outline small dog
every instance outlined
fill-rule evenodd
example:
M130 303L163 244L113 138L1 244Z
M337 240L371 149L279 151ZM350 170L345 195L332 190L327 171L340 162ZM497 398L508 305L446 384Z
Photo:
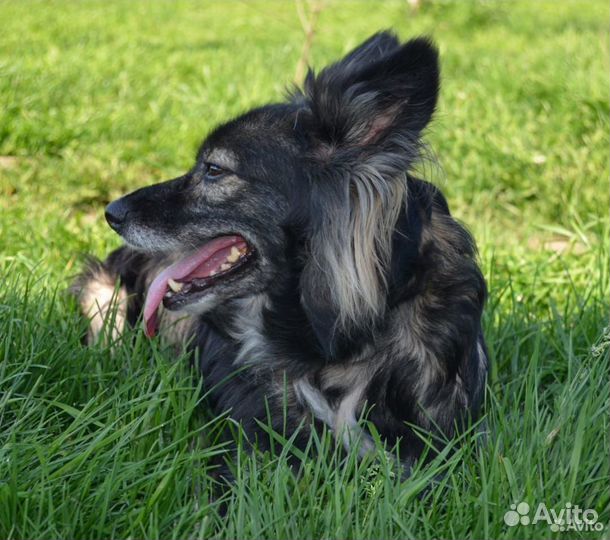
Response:
M75 286L83 312L91 318L89 341L96 341L113 303L117 310L109 329L115 338L126 324L136 324L141 317L149 337L158 332L172 343L189 344L210 394L210 405L215 413L227 412L242 425L248 439L264 450L270 438L259 425L270 420L274 429L295 435L295 445L306 445L310 430L325 424L345 447L356 445L361 454L372 448L371 423L389 446L397 445L402 462L411 467L427 445L419 430L445 442L479 414L489 364L480 323L487 289L475 259L476 250L470 234L451 217L446 200L436 187L409 174L422 152L421 134L435 111L439 89L438 50L423 37L401 44L394 34L382 31L367 40L342 59L316 74L309 71L302 91L296 89L284 102L257 108L215 129L202 144L192 169L179 178L140 189L111 203L106 209L107 223L128 242L102 262L91 263Z

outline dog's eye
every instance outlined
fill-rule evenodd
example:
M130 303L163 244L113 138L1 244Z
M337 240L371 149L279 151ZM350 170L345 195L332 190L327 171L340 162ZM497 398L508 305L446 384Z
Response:
M205 176L206 180L210 180L212 181L217 180L226 174L226 170L219 166L211 163L205 163Z

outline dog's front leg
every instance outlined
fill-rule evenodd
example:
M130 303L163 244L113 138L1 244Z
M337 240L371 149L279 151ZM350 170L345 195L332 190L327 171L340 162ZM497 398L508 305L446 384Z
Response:
M94 258L88 260L84 269L71 286L70 291L76 296L83 314L89 319L89 327L85 341L90 345L101 340L111 343L115 341L121 336L126 324L134 325L140 316L148 283L154 277L153 272L157 264L153 257L124 246L112 252L104 262Z

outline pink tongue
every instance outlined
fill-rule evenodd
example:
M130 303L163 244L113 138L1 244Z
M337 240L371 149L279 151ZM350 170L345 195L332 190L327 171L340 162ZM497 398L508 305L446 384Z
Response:
M241 236L222 236L209 242L193 254L173 264L158 274L149 287L144 306L144 320L145 332L148 337L154 337L157 326L157 311L168 289L168 279L178 281L193 274L192 278L199 277L207 277L217 264L211 264L211 259L218 251L223 250L236 244L246 244Z

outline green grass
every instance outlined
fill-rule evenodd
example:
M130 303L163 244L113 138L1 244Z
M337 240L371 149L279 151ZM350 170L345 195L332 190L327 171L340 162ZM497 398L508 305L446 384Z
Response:
M213 125L252 106L280 97L295 71L303 38L293 2L139 2L95 0L79 2L0 2L0 490L0 538L542 538L608 538L610 512L608 417L610 334L608 330L609 258L608 179L609 174L608 9L606 1L468 2L430 1L413 15L405 2L331 1L321 15L312 55L317 66L342 54L373 31L393 26L403 38L428 32L441 47L444 80L439 113L426 136L441 165L423 167L445 191L453 211L476 235L491 294L484 321L493 365L486 404L488 431L487 441L466 440L451 457L443 456L402 482L383 453L363 461L338 455L326 433L312 440L302 473L294 477L285 461L295 451L287 441L269 455L238 456L236 485L219 499L212 494L210 471L213 458L226 450L217 438L227 419L210 417L200 406L200 389L184 358L176 361L161 345L133 331L113 355L102 346L85 349L79 344L83 323L63 292L87 252L102 256L120 243L103 222L103 205L123 192L176 175L190 166L198 142ZM545 524L508 527L502 519L511 504L522 501L559 510L568 502L598 511L605 532L551 532Z

